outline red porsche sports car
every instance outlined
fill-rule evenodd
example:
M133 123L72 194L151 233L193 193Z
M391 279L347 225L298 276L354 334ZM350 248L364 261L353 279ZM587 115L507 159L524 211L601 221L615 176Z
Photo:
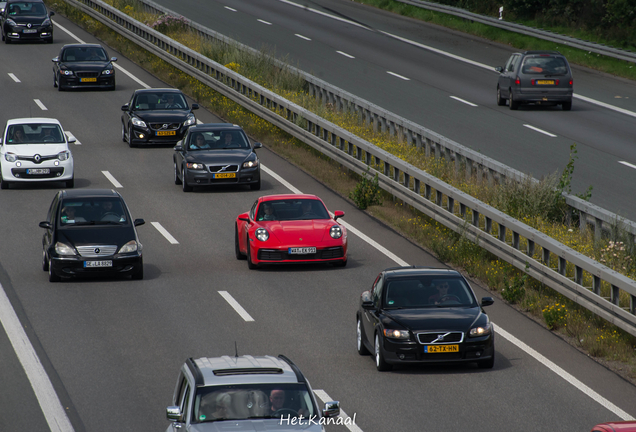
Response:
M300 195L290 194L264 196L255 201L249 212L241 214L237 217L235 227L235 251L237 259L247 259L249 268L253 269L263 264L316 263L331 263L336 266L345 266L347 262L347 229L337 220L345 215L343 211L335 211L332 217L321 199L314 195Z

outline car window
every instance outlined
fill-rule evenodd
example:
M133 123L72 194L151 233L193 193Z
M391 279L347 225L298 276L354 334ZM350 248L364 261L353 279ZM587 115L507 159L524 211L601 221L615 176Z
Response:
M71 62L94 61L107 61L108 59L107 55L105 51L102 47L71 47L64 49L61 58L61 62Z
M49 222L53 222L55 216L55 212L59 198L59 195L56 195L53 200L47 213L47 221Z
M134 108L140 110L154 110L177 109L184 109L188 108L187 102L181 93L176 93L172 92L163 94L159 92L155 93L144 92L137 95L134 104ZM172 100L169 100L168 96L173 95Z
M121 199L114 197L84 198L65 199L60 207L60 226L110 225L109 224L128 225L128 216Z
M64 134L58 124L49 124L31 123L29 124L18 124L9 126L6 139L8 144L18 145L19 144L40 144L45 143L60 144L66 142Z
M519 55L512 55L508 61L505 67L505 70L509 72L514 72L515 70L515 64L519 57Z
M232 420L256 419L297 417L301 415L306 418L318 415L306 383L267 384L257 383L250 384L197 387L193 405L192 422L197 423Z
M21 2L19 3L11 3L9 10L9 15L12 16L20 15L29 16L37 15L40 16L46 14L46 10L43 3L39 2Z
M376 281L376 282L372 290L372 299L376 308L379 308L381 304L382 293L383 289L383 278L381 274Z
M201 149L208 150L245 149L250 149L251 146L243 131L237 130L233 130L229 131L225 130L216 130L212 131L201 131L193 132L189 135L188 142L188 148L191 150L197 150ZM196 141L201 139L203 138L202 145L197 145Z
M314 199L289 199L287 200L279 200L267 201L267 204L271 206L272 213L277 216L275 220L282 221L302 220L323 219L330 219L330 215L322 202ZM260 207L258 213L257 220L264 220L265 210L265 206Z
M403 277L387 280L385 288L385 309L441 307L472 307L476 305L476 301L472 292L463 279L454 277L426 276L417 277Z
M549 74L566 74L568 71L567 65L565 59L561 57L547 56L534 56L532 57L526 57L523 62L522 69L522 73L527 74L542 74L540 75Z
M249 218L250 216L250 219L254 220L255 210L258 203L258 199L257 202L256 200L251 208Z

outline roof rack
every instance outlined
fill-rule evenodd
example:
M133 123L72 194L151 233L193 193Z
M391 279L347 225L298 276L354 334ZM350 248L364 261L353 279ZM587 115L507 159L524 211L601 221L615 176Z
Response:
M213 370L214 375L219 376L239 375L248 374L282 374L283 370L280 368L235 368L231 369L219 369Z

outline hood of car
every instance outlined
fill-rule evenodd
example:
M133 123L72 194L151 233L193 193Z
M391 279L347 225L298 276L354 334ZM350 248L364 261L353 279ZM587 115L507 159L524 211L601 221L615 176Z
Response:
M172 123L181 122L185 121L190 111L189 109L178 110L174 109L168 110L135 110L134 115L143 120L147 122L151 122L153 123L157 122Z
M31 24L35 27L40 26L48 16L46 15L27 15L25 16L10 16L10 20L11 19L17 24Z
M252 149L213 149L211 150L197 150L189 152L186 158L189 162L194 161L207 164L217 164L221 165L230 164L240 164L252 153Z
M61 241L75 247L79 246L100 245L117 245L119 247L132 240L137 240L134 229L131 225L75 225L70 227L58 228L58 236L57 241Z
M250 420L228 421L220 421L205 423L193 424L188 430L192 432L249 432L254 431L265 432L263 431L272 432L308 431L315 432L324 431L323 427L319 424L318 418L313 422L306 422L301 425L297 424L293 425L279 419L254 419Z
M405 309L385 310L384 315L403 326L414 331L427 330L467 331L482 313L480 307L432 307L430 308Z
M332 220L328 219L318 219L316 220L304 220L282 221L269 221L264 224L271 234L282 243L292 243L301 246L306 244L309 245L322 241L325 235L329 236L328 232L330 227L336 223Z
M69 150L66 143L48 143L46 144L5 144L3 147L3 153L13 153L19 156L32 156L38 154L43 156L50 155L55 155L65 150Z
M93 71L98 70L100 71L104 69L109 65L110 61L85 61L83 62L65 62L60 64L60 66L68 70L79 72L84 71Z

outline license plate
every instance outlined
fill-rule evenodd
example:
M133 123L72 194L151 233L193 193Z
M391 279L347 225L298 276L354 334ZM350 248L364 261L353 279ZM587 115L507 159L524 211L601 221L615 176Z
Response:
M424 353L441 353L458 352L459 350L459 346L457 345L437 345L435 346L425 346L424 349Z
M27 169L27 174L37 175L40 174L50 174L50 169L48 168L44 168L40 169Z
M537 84L540 85L554 85L555 83L555 81L553 80L537 80Z
M176 135L176 131L158 131L156 132L157 136L169 136Z
M84 262L84 266L85 268L94 267L112 267L112 260L106 260L102 261L86 261Z
M214 174L214 176L215 179L226 178L234 178L236 177L236 173L218 173Z
M295 248L289 248L288 250L288 254L315 254L316 252L316 247L297 247Z
M80 82L97 82L97 78L80 78Z
M23 33L37 33L37 29L25 29L24 28Z

